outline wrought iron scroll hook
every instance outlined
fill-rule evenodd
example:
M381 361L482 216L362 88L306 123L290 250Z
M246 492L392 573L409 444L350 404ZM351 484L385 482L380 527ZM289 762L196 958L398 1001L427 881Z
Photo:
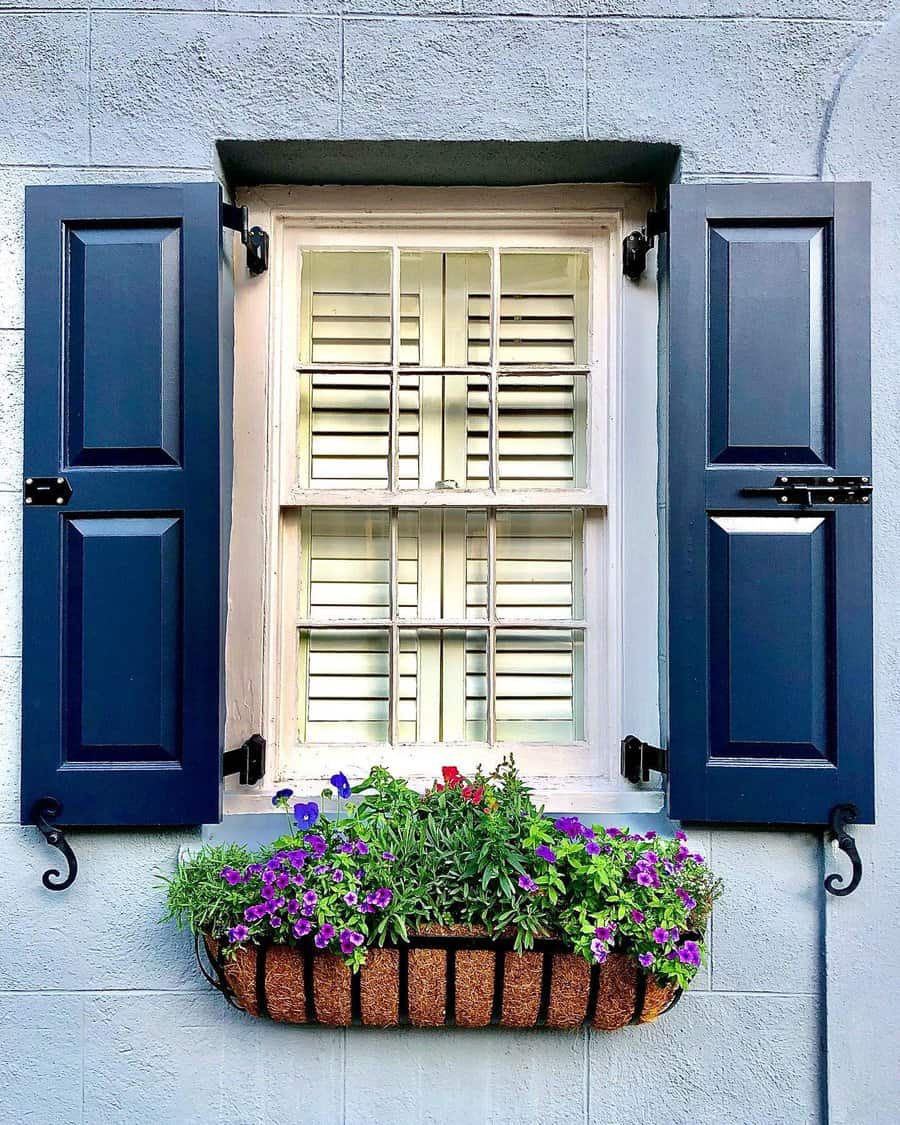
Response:
M49 890L58 891L64 890L74 883L78 869L77 859L61 829L53 823L62 813L62 804L54 798L45 797L36 801L32 807L32 818L48 844L58 849L66 859L68 869L65 878L60 878L60 871L52 867L43 873L42 880L44 887Z
M847 825L855 822L858 808L850 803L833 807L830 816L830 827L839 848L847 854L852 864L852 876L848 884L844 887L845 877L834 872L825 879L825 888L830 894L841 897L851 894L860 884L862 876L862 863L855 841L846 829Z

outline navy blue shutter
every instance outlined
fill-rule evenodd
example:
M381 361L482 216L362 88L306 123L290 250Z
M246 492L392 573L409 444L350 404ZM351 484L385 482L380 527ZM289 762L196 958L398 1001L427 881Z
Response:
M668 636L669 810L672 817L689 821L822 825L836 803L855 803L861 822L873 822L872 615L871 505L783 504L778 498L742 496L742 488L773 486L778 475L870 475L869 185L801 183L797 184L681 185L671 189L669 250L668 541Z
M230 499L230 334L223 265L219 186L201 185L34 187L26 191L26 283L25 478L65 477L73 492L66 506L24 506L22 821L30 822L34 800L48 795L62 802L61 823L80 825L192 824L219 820L223 713L223 644L226 529Z

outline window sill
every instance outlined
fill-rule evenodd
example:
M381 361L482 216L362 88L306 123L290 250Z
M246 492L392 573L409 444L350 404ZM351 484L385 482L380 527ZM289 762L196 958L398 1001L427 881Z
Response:
M534 795L535 803L544 806L548 813L604 816L608 814L619 816L626 814L653 815L662 812L664 804L664 793L662 789L646 787L621 787L609 786L583 789L536 789ZM265 781L255 788L227 790L224 796L223 817L268 814L273 814L272 797L280 786L268 785ZM295 799L299 801L320 800L320 793L314 785L295 789Z

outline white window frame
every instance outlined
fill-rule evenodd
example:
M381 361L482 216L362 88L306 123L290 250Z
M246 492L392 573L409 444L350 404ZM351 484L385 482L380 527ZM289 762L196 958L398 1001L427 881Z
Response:
M653 198L648 189L616 185L567 185L527 189L265 188L242 193L251 219L271 232L270 272L256 279L238 277L236 299L234 426L234 486L226 666L227 742L235 745L257 729L268 739L268 775L253 791L228 785L226 811L262 811L276 788L289 784L297 793L316 794L335 768L357 777L378 760L424 787L443 764L490 765L511 750L541 799L554 811L658 811L660 791L635 790L618 776L618 741L633 728L652 741L658 734L656 345L657 307L653 269L639 286L621 279L621 242L626 232L640 225ZM338 746L305 748L302 770L286 769L279 748L291 739L279 693L285 651L295 645L294 619L284 617L286 576L279 533L282 505L371 508L374 500L397 507L462 506L473 509L558 506L605 510L604 519L585 518L585 559L605 561L601 573L585 577L585 722L589 743L558 747L545 744L453 746ZM387 239L425 249L480 249L489 242L522 249L592 250L591 299L599 332L590 332L593 390L589 395L587 488L502 491L463 490L447 495L418 491L296 489L296 353L294 333L299 302L297 248L385 246Z

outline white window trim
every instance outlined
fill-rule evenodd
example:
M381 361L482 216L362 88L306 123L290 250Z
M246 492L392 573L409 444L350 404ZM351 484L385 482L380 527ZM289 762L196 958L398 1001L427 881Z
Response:
M590 644L585 673L588 729L596 733L601 710L605 729L589 775L571 770L571 747L503 745L491 751L446 745L437 756L466 770L511 750L524 773L535 780L538 798L555 812L656 812L661 806L661 791L631 787L618 776L618 739L632 730L653 741L659 731L657 467L657 302L653 263L641 285L622 281L621 246L623 235L642 223L653 198L649 189L615 185L567 185L522 189L306 188L262 188L243 193L239 201L250 206L250 223L262 225L271 235L271 267L260 279L239 275L236 288L234 427L234 482L226 668L227 745L235 745L258 729L269 743L269 775L252 790L227 784L225 812L271 811L270 795L282 784L291 784L298 794L316 795L326 763L356 776L381 757L378 747L315 748L310 775L286 777L275 772L280 738L276 670L280 647L266 632L273 628L280 581L276 516L280 503L311 499L309 493L278 495L279 467L294 451L279 435L283 404L270 389L285 386L283 339L293 271L284 269L286 248L294 245L299 230L306 242L337 227L361 231L415 229L418 239L432 230L435 247L447 245L450 229L501 229L524 246L547 245L547 230L555 232L561 246L576 247L587 233L607 232L607 270L592 282L608 310L606 346L606 419L592 417L589 445L596 454L595 428L601 427L610 490L593 474L589 489L563 490L557 500L564 505L605 506L606 519L586 522L586 534L610 536L602 552L586 542L586 556L608 562L584 613L589 622L604 613L609 626L591 631L604 637L610 650L599 657ZM431 753L423 770L421 748L405 745L388 751L390 766L420 785L429 782L437 758ZM470 507L535 506L536 493L502 495L461 491L452 501ZM413 491L403 494L403 504L427 506L433 495ZM341 505L341 493L316 490L317 505ZM606 700L588 687L603 666ZM554 493L540 490L540 504L552 504Z

